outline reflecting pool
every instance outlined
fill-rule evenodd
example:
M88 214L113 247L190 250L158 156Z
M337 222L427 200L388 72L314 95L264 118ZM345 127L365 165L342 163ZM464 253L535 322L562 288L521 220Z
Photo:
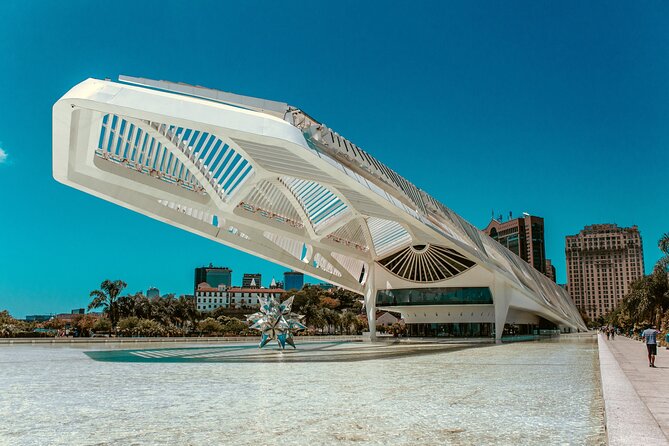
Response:
M567 337L552 341L479 346L420 344L302 343L296 351L258 350L255 345L240 344L216 346L180 345L165 348L154 344L110 346L20 345L0 346L0 445L233 444L239 445L294 444L517 445L606 444L595 339Z

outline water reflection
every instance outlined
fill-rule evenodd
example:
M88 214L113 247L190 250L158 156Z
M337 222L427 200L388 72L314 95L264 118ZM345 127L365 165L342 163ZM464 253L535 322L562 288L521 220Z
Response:
M597 349L592 340L563 340L555 342L518 343L478 348L455 348L395 356L369 357L365 360L348 360L347 355L365 355L354 348L326 344L313 346L311 354L300 344L296 354L277 355L285 360L233 361L127 362L95 361L85 354L100 350L100 346L2 346L0 354L0 444L18 445L161 444L216 444L257 445L260 438L271 444L359 444L510 445L605 444L601 392L598 385ZM258 350L229 345L226 355L243 357ZM199 355L220 355L222 350L202 346ZM310 354L328 359L313 362L301 357ZM391 353L397 346L382 346L383 353ZM149 346L135 350L162 351ZM180 346L166 350L193 350ZM128 350L109 347L108 351Z

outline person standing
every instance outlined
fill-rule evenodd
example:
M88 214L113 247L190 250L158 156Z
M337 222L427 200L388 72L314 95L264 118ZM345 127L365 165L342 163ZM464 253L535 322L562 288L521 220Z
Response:
M649 367L655 368L656 367L654 363L657 352L657 335L659 332L653 324L651 327L647 329L642 332L642 337L645 341L647 347L649 363Z

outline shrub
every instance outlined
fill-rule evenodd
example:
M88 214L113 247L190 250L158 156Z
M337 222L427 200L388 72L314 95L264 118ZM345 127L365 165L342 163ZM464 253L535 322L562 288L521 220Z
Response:
M202 321L198 325L198 331L202 333L208 334L219 333L223 332L223 326L220 322L210 317Z

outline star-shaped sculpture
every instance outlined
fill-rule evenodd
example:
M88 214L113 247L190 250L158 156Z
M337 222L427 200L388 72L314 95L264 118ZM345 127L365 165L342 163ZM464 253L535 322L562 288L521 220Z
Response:
M264 298L260 298L260 311L247 317L250 323L250 328L261 331L262 336L260 341L259 348L263 347L272 340L276 339L280 348L285 349L286 342L296 349L292 333L307 328L300 322L301 316L291 312L291 307L295 296L292 296L280 304L274 297Z

